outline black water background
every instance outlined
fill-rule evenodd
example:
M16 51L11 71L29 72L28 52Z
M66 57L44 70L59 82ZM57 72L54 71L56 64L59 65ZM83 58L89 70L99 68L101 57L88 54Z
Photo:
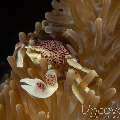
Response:
M5 0L0 3L0 79L2 78L5 73L9 73L10 71L10 67L6 59L8 58L6 57L13 54L15 44L18 42L18 33L22 31L26 32L26 33L30 32L34 30L34 25L35 21L42 21L40 20L44 19L44 13L51 10L51 0L37 0L39 1L31 0L18 0L14 1L10 0L6 1Z

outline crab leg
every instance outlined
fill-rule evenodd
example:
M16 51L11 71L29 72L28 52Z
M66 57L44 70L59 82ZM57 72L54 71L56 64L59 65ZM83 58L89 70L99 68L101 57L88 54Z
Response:
M22 51L22 49L21 47L18 51L16 61L16 66L19 67L23 67L23 63L24 55Z

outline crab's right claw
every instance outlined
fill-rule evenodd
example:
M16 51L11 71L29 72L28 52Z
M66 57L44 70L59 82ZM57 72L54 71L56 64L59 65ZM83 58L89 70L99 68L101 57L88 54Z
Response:
M82 71L86 73L89 73L91 70L87 68L84 67L78 63L76 59L72 58L71 59L67 59L67 61L68 65L72 66L74 68Z

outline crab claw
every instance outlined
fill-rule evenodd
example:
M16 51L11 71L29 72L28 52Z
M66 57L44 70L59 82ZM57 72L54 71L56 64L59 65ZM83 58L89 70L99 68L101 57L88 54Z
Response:
M86 73L89 73L91 70L87 68L84 67L78 63L76 59L72 58L68 58L67 61L68 65L69 65L75 68L76 69L80 70Z
M46 74L47 80L46 78L46 83L39 79L35 78L36 79L25 78L20 80L21 86L23 89L31 95L38 98L47 98L51 96L51 95L55 93L55 92L58 88L58 84L57 81L54 80L58 80L54 77L57 77L54 75L56 75L52 70L48 70L48 72ZM48 78L49 75L51 75L51 78Z
M17 64L16 62L17 67L23 67L23 56L20 49L19 51L18 49L17 58Z
M23 66L23 61L25 54L24 49L23 51L24 45L21 45L20 49L19 47L18 49L16 57L16 66L22 68ZM17 49L17 48L16 47L16 49Z

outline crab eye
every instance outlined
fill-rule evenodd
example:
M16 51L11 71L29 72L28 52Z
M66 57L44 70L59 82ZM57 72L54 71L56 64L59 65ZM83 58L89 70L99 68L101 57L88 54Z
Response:
M40 91L44 91L45 87L46 88L44 84L42 83L37 83L37 85L36 83L37 87Z

